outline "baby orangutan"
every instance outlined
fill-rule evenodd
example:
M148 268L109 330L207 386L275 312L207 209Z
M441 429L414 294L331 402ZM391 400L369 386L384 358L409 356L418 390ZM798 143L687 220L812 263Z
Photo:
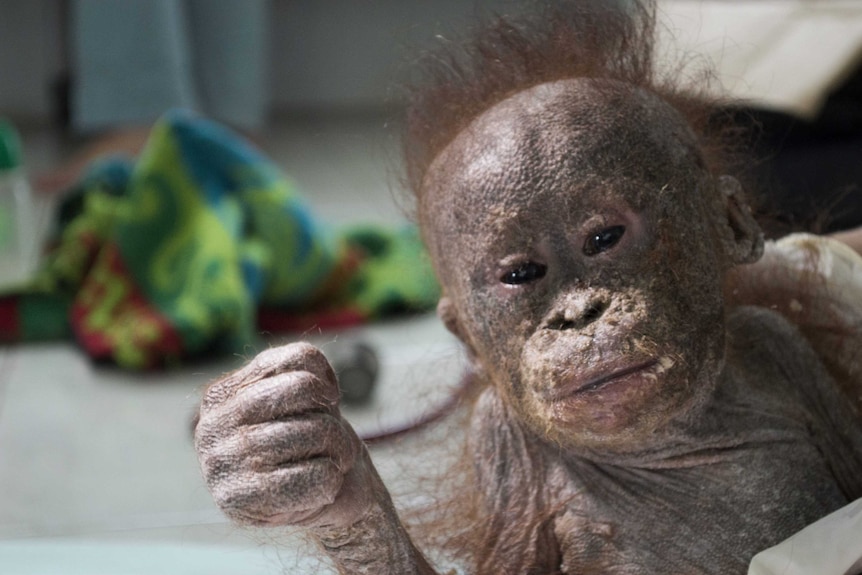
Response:
M413 170L419 221L444 292L437 310L443 322L464 344L477 380L484 386L473 407L469 436L476 486L464 486L481 508L468 574L744 573L752 556L862 495L862 417L847 391L861 393L858 352L824 358L793 323L772 309L741 304L794 290L792 274L776 275L758 268L764 241L735 178L717 172L682 100L644 80L596 57L592 68L567 75L555 67L526 72L488 92L479 108L444 127L452 133L427 146L425 163ZM195 440L202 467L217 504L236 522L254 525L292 525L306 528L344 574L435 574L407 534L362 442L339 413L336 378L321 353L305 343L264 351L242 369L211 384L204 394ZM742 275L761 284L734 292L729 279L743 285Z

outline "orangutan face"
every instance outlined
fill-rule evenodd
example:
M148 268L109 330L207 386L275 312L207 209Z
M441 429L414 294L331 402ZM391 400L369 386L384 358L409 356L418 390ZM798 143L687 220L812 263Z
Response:
M579 79L540 85L512 96L482 114L450 143L432 164L424 181L420 218L445 294L438 309L446 325L464 341L475 361L526 425L563 446L614 449L645 437L710 393L722 362L724 339L722 280L728 258L716 228L727 225L727 214L716 211L716 184L703 170L691 132L675 112L655 97L629 86Z

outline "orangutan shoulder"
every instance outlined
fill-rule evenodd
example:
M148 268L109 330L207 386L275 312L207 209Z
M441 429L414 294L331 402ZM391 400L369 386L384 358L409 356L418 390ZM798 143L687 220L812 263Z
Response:
M858 409L862 409L862 310L862 257L844 244L833 239L807 234L794 234L773 242L768 242L763 259L755 264L741 266L733 272L729 288L729 304L734 305L755 305L780 314L799 331L845 394L849 396Z

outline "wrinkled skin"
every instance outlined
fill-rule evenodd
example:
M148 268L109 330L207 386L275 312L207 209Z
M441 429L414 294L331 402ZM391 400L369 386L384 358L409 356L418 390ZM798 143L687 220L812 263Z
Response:
M642 441L680 410L687 411L711 391L724 347L722 295L723 256L718 239L703 222L717 219L701 199L715 184L699 170L693 138L669 110L641 95L581 88L577 82L539 86L504 102L484 115L442 154L429 173L427 216L431 247L448 293L439 310L454 332L460 334L521 418L569 449L590 447L642 450ZM501 276L536 264L547 270L540 280L514 285L500 281ZM606 251L590 254L589 243L595 235L623 226L623 235ZM631 375L603 385L606 376L634 371ZM651 157L655 163L631 162L631 158ZM632 116L610 113L624 105ZM643 127L632 122L634 116L646 120Z
M694 136L678 115L658 98L628 86L586 79L543 84L512 96L483 113L439 154L425 177L419 217L445 293L437 309L446 326L464 342L476 373L489 384L475 408L470 434L480 488L492 519L499 518L502 542L484 563L489 573L743 573L751 556L862 494L862 422L804 338L782 316L760 308L725 306L725 274L760 257L763 242L735 180L710 174L702 164ZM304 525L316 536L344 573L434 573L405 532L363 446L337 411L334 378L321 355L307 345L268 351L244 369L213 384L204 396L196 442L204 473L219 505L239 523ZM550 514L524 543L505 540L531 512ZM534 493L541 510L521 505L521 492Z
M360 574L433 573L422 556L413 546L398 519L389 496L357 434L340 415L337 405L339 393L334 373L322 353L310 345L301 343L269 350L258 355L246 367L211 384L204 395L195 432L195 445L208 484L217 504L234 522L259 526L295 525L309 529L343 572Z

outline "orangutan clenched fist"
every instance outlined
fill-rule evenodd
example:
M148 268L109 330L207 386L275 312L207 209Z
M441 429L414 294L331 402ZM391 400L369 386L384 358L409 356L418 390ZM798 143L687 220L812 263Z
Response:
M315 528L348 526L360 519L373 503L379 482L366 450L350 425L341 417L338 407L339 390L334 372L321 352L309 344L300 343L264 351L243 368L212 383L204 393L195 434L195 445L206 480L218 506L234 521L254 525L293 525Z

